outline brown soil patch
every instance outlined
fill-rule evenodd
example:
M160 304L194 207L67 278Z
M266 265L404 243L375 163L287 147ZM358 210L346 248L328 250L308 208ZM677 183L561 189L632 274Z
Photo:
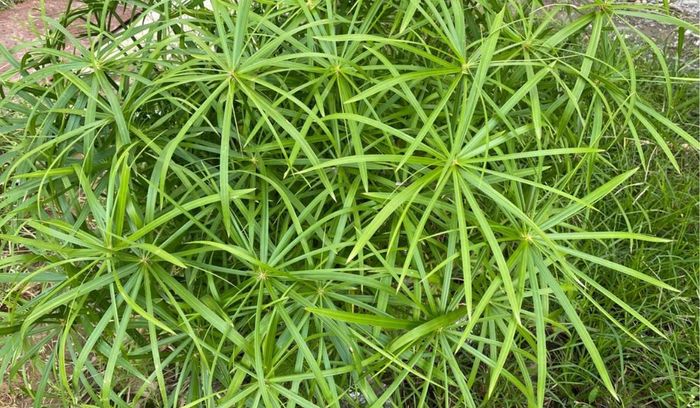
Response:
M0 44L9 49L13 49L19 45L30 42L38 38L43 31L43 25L40 20L42 15L53 18L58 18L66 9L69 0L45 0L43 9L40 1L36 0L28 0L11 7L0 11ZM9 64L0 61L0 72L4 70ZM21 56L21 52L17 50L13 50L16 57Z
M0 408L29 408L33 406L33 400L24 395L20 392L12 392L11 388L8 384L4 383L0 388Z
M47 17L58 20L67 8L70 0L45 0L43 6L41 0L26 0L7 9L0 11L0 44L12 51L16 58L20 58L27 45L41 37L45 32L45 27L41 19ZM116 11L120 18L110 20L110 27L112 31L119 29L120 25L119 20L126 21L130 19L135 11L131 8L119 7ZM85 32L85 20L76 20L67 28L75 36L82 37ZM83 3L73 0L71 8L84 7ZM0 72L7 68L8 64L0 59ZM88 40L83 40L87 44Z
M66 9L68 2L67 0L46 0L44 9L42 10L40 1L34 0L29 0L24 2L17 4L7 9L0 11L0 43L8 48L12 48L19 44L34 40L43 29L39 20L43 12L47 16L53 18L59 17Z

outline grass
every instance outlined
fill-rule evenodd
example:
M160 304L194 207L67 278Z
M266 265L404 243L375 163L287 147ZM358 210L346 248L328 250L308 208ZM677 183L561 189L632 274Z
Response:
M0 367L5 380L22 381L36 406L313 406L625 406L693 404L698 390L697 307L689 300L697 297L697 75L683 71L640 31L629 41L612 21L643 17L698 33L698 27L668 15L663 7L600 3L581 5L566 22L557 17L570 6L508 1L274 2L244 0L237 3L214 1L211 9L196 1L158 1L122 32L109 32L114 3L75 9L60 21L47 21L53 31L0 78L3 139L0 208L1 282L6 285L0 316ZM63 27L78 19L91 21L85 38L77 38Z
M3 9L8 8L14 5L23 1L24 0L0 0L0 10Z
M575 351L579 347L574 339L567 339L559 345L561 369L555 371L555 382L563 387L552 398L566 406L576 401L582 405L661 406L665 407L690 406L697 404L700 391L700 367L698 363L698 310L697 303L699 283L697 278L700 256L698 197L700 193L698 153L677 139L676 158L683 172L676 172L665 160L658 157L658 149L652 144L645 145L649 158L646 170L631 177L629 185L613 197L601 200L599 211L589 221L599 228L633 228L671 240L671 244L629 243L613 246L592 245L590 251L599 251L636 269L648 269L661 279L674 285L680 292L660 292L650 286L608 275L606 271L593 269L592 273L612 287L627 288L619 292L620 297L661 329L666 337L655 336L644 327L630 322L627 327L641 342L617 330L592 307L585 316L586 326L597 331L601 354L609 356L607 365L611 372L617 372L621 402L612 401L594 384L585 380L585 371L593 369L589 361L574 368L572 361L581 362ZM674 104L677 108L673 116L693 134L698 134L698 88L694 86L679 86ZM610 161L626 166L642 166L631 144L609 150ZM606 304L605 309L614 313L624 322L625 316L611 304ZM659 94L659 86L645 86L647 94ZM642 69L652 70L659 67L653 65Z

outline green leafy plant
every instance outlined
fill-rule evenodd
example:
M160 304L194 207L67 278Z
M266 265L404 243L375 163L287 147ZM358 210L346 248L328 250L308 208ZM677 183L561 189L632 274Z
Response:
M16 4L21 2L23 0L0 0L0 10L3 9L8 8Z
M675 172L682 170L673 151L681 143L696 153L700 142L674 119L676 85L693 81L672 70L658 45L626 20L644 18L698 33L698 28L657 7L597 2L577 7L508 1L211 1L89 2L84 6L71 5L62 21L49 20L45 46L32 48L20 62L3 52L14 68L2 75L2 132L13 135L14 145L2 152L1 240L0 279L8 288L2 300L0 370L10 379L20 376L39 407L44 401L109 406L477 406L517 394L517 406L544 406L549 399L551 346L569 338L592 365L586 375L598 384L592 391L618 401L618 385L607 368L610 356L600 353L601 333L584 322L584 309L647 350L646 337L665 339L668 334L625 300L624 285L643 284L658 295L677 292L676 282L664 282L642 261L634 269L602 249L670 242L636 225L610 230L599 219L603 207L624 217L629 208L608 204L649 166L649 143ZM631 31L658 62L658 71L637 72L638 47L623 35ZM118 3L139 9L141 15L118 31L111 30ZM633 166L607 155L624 144L633 146ZM640 89L649 82L660 83L662 101L649 99ZM87 26L81 37L67 28L81 21Z

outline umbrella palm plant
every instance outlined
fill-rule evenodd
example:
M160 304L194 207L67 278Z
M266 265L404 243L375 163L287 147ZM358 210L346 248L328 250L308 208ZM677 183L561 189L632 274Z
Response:
M635 71L636 45L628 42L619 25L629 18L645 18L697 32L697 28L657 8L599 2L577 7L569 19L560 16L569 7L507 1L226 1L168 0L148 3L126 0L119 4L138 9L140 15L117 31L109 31L118 2L71 6L63 21L46 20L50 31L43 46L31 47L22 62L8 57L14 68L2 75L2 131L16 138L14 146L2 152L0 211L2 281L9 287L3 298L0 365L11 380L34 366L44 373L27 387L35 400L123 407L150 404L161 406L476 406L489 401L505 382L519 391L523 406L544 406L547 390L549 345L555 336L577 336L612 399L618 396L595 337L579 317L579 305L588 301L621 330L643 343L599 302L605 297L658 336L665 334L582 266L595 265L671 292L676 289L647 270L636 270L583 248L581 242L597 240L666 242L634 230L598 230L586 220L598 202L626 184L637 168L620 168L606 159L605 151L630 137L643 159L645 138L651 139L677 169L670 141L680 139L696 150L699 142L637 90L641 81L661 80L671 102L674 80L658 46L647 42L662 69L651 79ZM84 35L66 29L76 21L84 21Z

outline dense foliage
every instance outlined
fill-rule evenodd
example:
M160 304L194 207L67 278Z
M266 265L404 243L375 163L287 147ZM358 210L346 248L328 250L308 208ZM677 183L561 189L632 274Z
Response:
M625 349L670 356L665 345L674 335L645 304L669 301L696 271L697 230L665 231L680 214L693 219L696 204L661 203L642 190L649 179L666 188L664 175L695 167L700 144L684 123L698 93L677 94L691 83L655 42L627 21L635 17L678 26L681 33L699 30L658 7L597 2L574 8L505 0L283 1L164 1L149 3L119 1L144 12L121 30L111 31L119 2L93 2L71 7L62 21L46 20L51 32L19 62L4 52L14 67L0 76L3 143L0 206L0 280L6 287L0 312L0 370L10 382L20 377L39 407L45 401L106 406L376 406L539 406L583 401L614 404L632 399L624 374L610 371ZM690 403L688 384L673 379L674 396L657 397L663 404ZM663 274L660 260L671 246L686 257ZM666 221L638 206L640 199L652 206L676 205ZM654 61L643 71L637 68L649 54ZM90 20L83 35L70 28Z

